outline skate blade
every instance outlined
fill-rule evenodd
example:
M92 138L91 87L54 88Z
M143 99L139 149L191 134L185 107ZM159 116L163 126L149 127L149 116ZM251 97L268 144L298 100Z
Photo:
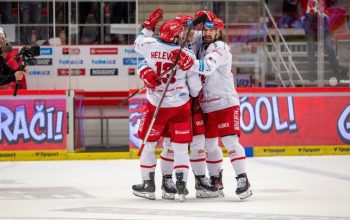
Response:
M184 202L186 200L186 196L183 194L179 194L179 198L180 202Z
M134 195L139 197L144 198L151 200L155 200L156 199L155 194L156 193L148 192L143 193L141 192L133 191L133 193Z
M242 200L249 198L252 194L252 192L249 187L248 190L240 194L238 194L239 198Z
M162 191L162 198L165 199L170 200L174 200L175 198L175 193L168 193L164 191Z
M199 198L215 198L219 197L219 195L218 191L214 192L212 192L204 190L196 190L196 197Z

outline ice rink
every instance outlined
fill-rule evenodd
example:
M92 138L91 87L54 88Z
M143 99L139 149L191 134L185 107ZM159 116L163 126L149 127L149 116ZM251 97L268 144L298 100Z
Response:
M234 193L236 184L231 166L225 157L223 180L225 188L225 197L213 199L195 199L194 178L191 174L188 185L190 192L185 203L180 203L177 198L173 201L166 201L161 198L161 177L158 166L156 176L157 192L155 201L147 200L133 196L131 190L131 184L140 183L139 160L62 161L44 162L0 162L0 219L18 220L25 219L41 220L45 219L52 220L70 219L77 220L83 219L110 220L128 219L137 220L146 219L153 220L164 219L171 220L250 219L287 220L291 219L326 220L350 219L350 156L317 156L305 157L275 157L249 158L247 162L248 168L248 175L252 184L253 196L245 201L240 201Z

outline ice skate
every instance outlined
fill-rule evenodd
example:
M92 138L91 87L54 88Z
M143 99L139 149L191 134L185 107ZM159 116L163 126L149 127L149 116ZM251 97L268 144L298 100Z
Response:
M186 183L187 182L183 181L183 174L182 172L180 173L176 173L176 184L177 194L178 192L180 202L184 202L186 199Z
M162 198L164 199L173 200L175 199L175 195L177 192L176 187L174 181L173 183L172 175L163 175L162 184L162 188L161 186L162 192Z
M155 194L155 187L154 176L155 174L156 173L152 172L148 175L150 176L150 180L144 180L142 184L137 184L132 186L133 192L134 195L140 197L152 200L154 200L156 199Z
M250 184L248 180L247 176L244 172L243 174L241 174L236 177L237 183L237 187L236 191L235 191L237 195L238 195L241 200L243 200L251 196L252 195L252 191L250 189Z
M224 188L222 180L222 171L224 170L221 170L218 177L216 176L211 176L210 178L212 186L216 188L218 191L218 197L224 197L224 194L223 190Z
M196 197L199 198L214 198L218 197L218 189L211 185L209 179L204 175L197 175L199 176L195 176L195 181Z

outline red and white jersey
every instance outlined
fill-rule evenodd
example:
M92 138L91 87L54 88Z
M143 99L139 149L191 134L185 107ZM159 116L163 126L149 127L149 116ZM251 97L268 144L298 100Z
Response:
M239 105L239 97L237 92L234 86L234 80L233 75L231 71L232 61L232 55L229 47L225 42L221 41L217 41L209 45L209 46L205 51L203 46L200 48L199 53L200 60L196 60L190 70L198 73L202 75L203 90L203 98L200 102L200 104L204 113L207 113L227 108L234 106Z
M136 39L134 45L135 47L135 51L145 57L145 61L138 65L138 71L146 66L150 67L155 72L160 76L163 72L171 67L173 63L170 59L170 53L174 50L180 48L180 46L175 44L166 43L152 37L153 32L144 28ZM190 84L193 80L200 82L199 77L196 73L186 74L187 72L176 67L174 77L170 83L161 106L163 108L177 107L185 104L189 99L189 92L190 94L188 83ZM167 80L171 73L171 70L168 73L161 77L161 84L154 89L147 89L146 96L148 100L151 104L156 106L158 105L165 87ZM189 50L183 47L183 50L190 54L195 58L194 54ZM194 93L199 93L200 88L197 89L193 88ZM193 77L192 80L187 79Z

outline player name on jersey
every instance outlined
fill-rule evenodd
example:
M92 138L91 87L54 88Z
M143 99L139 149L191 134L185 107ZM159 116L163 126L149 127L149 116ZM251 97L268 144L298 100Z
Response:
M151 58L155 59L159 59L170 60L170 53L166 52L165 52L155 51L157 52L152 52L151 54Z

